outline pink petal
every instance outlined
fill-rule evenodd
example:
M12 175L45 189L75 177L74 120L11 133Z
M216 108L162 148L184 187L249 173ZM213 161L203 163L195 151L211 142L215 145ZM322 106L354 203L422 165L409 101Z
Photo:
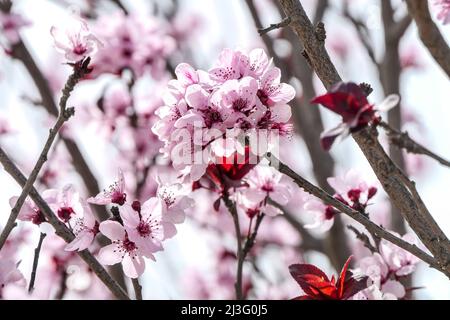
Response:
M115 244L110 244L100 249L100 250L98 254L98 258L99 262L105 265L113 265L118 263L122 261L122 253L120 253L117 249L117 245Z
M140 256L137 256L131 257L128 255L126 255L123 260L122 265L123 263L123 269L126 276L132 278L137 278L141 275L142 275L145 269L145 263L144 259Z
M104 221L100 224L99 228L100 232L110 239L111 240L123 240L125 236L125 231L122 225L119 223L115 221Z
M66 246L64 250L67 251L81 251L88 248L90 246L94 239L94 234L88 230L82 230L76 237L73 241L66 245Z

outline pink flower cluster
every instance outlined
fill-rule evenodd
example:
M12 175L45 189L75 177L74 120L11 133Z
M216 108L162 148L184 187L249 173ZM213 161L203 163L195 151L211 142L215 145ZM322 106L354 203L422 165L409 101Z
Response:
M192 182L201 178L212 159L216 157L229 156L241 147L236 141L239 134L257 130L275 131L281 136L290 134L292 127L288 122L292 113L287 103L296 96L293 87L280 81L280 69L273 67L263 49L254 49L249 54L225 48L220 55L216 66L208 71L197 70L185 63L178 65L175 71L178 79L170 81L164 99L165 105L156 112L161 119L153 126L153 130L166 145L161 151L171 159L176 170L189 172Z
M74 240L65 246L65 251L81 251L89 248L92 244L99 231L111 240L112 244L100 249L99 260L107 265L123 262L124 271L127 276L135 278L142 274L145 267L143 256L155 260L153 253L163 250L162 241L173 237L176 233L175 225L184 222L185 210L193 206L193 200L183 194L183 190L180 184L167 185L160 183L157 196L149 199L142 204L138 201L127 202L123 173L120 170L118 180L107 189L96 196L83 200L71 185L67 185L61 190L51 189L44 191L43 196L58 218L70 228L75 236ZM19 214L19 220L32 222L39 226L46 221L40 210L31 200L27 199ZM120 213L109 220L100 223L95 219L88 203L99 205L119 205L115 208ZM9 200L12 207L17 200L17 196ZM44 232L49 233L49 227Z
M149 71L153 78L161 78L165 72L167 59L173 53L176 48L176 43L169 33L169 27L162 22L153 17L144 16L136 14L124 15L121 11L115 14L102 16L95 24L94 30L104 44L104 46L98 53L93 61L94 71L95 75L106 73L119 74L125 69L130 69L138 77Z
M444 25L450 23L450 0L435 0L435 5L439 7L440 11L437 17L440 21L441 19Z
M171 238L176 234L175 224L183 223L185 215L185 210L193 206L193 200L181 193L183 188L179 184L167 185L160 184L156 197L150 198L142 204L137 200L131 203L126 201L126 195L124 191L124 181L123 176L120 172L119 180L108 189L95 197L87 200L95 204L118 204L120 208L114 207L119 211L119 215L115 215L113 220L103 221L99 227L100 232L111 240L112 244L100 249L99 256L99 261L107 265L111 265L122 262L125 275L132 278L137 278L144 272L145 266L144 257L156 260L153 253L163 250L162 241Z
M400 299L405 298L406 290L399 280L404 277L414 272L417 264L420 260L410 253L383 239L379 244L378 252L373 253L372 255L364 258L359 261L359 266L354 272L368 276L372 281L372 285L365 290L359 293L355 299L367 299L372 300L391 299ZM402 237L405 241L413 244L418 245L418 239L411 234L407 234Z

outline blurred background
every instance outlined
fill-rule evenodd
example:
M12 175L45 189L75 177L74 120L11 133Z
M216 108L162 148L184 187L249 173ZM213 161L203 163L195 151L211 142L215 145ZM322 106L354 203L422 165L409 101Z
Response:
M20 29L20 37L47 81L55 102L70 71L55 49L50 32L52 26L63 26L72 15L79 14L86 18L90 28L111 50L98 58L118 69L101 70L78 85L69 102L76 110L76 114L64 128L39 179L38 189L61 188L68 183L73 183L84 197L96 195L91 191L104 189L114 181L118 168L123 169L130 198L145 199L156 192L155 172L173 177L173 171L158 157L160 144L150 130L156 108L162 105L162 93L177 64L185 61L197 69L207 70L213 66L223 48L249 50L262 46L282 72L282 79L295 87L297 95L291 104L296 134L282 150L282 159L303 175L321 185L326 184L326 177L342 174L353 167L370 182L377 179L354 141L348 138L333 148L329 155L320 150L317 136L321 130L317 123L311 123L312 109L318 110L326 129L338 124L339 117L322 108L309 106L309 99L326 91L301 57L301 46L289 29L277 29L261 38L256 29L281 21L280 9L273 0L151 0L119 1L107 0L51 1L14 0L13 12L22 15L30 24ZM392 42L385 42L394 30L382 19L387 14L379 0L331 0L327 1L303 0L303 4L310 17L321 15L327 30L326 45L341 76L348 81L370 83L374 90L369 100L378 103L391 93L399 93L402 99L400 108L389 115L389 121L443 157L450 157L450 130L449 81L418 38L416 26L413 22ZM165 250L156 254L156 262L149 261L141 281L146 299L233 298L235 247L231 218L226 213L213 211L214 196L204 190L192 193L197 205L189 212L186 222L178 226L178 235L165 242ZM298 295L298 287L289 275L287 267L292 263L306 261L321 267L328 274L336 273L342 259L337 237L345 238L345 243L358 258L367 255L344 225L353 223L345 219L338 219L330 232L299 230L295 223L305 224L310 218L300 204L304 194L300 194L288 205L289 219L282 216L264 222L251 261L244 269L244 280L249 283L249 299L286 299ZM3 33L0 37L4 50L0 54L0 144L26 174L30 173L54 119L43 105L41 96L22 61L8 55L8 45ZM450 236L449 197L450 170L425 157L390 150L393 157L417 184L418 189L433 216L446 234ZM54 287L48 288L48 297L54 298L62 273L67 274L65 299L96 298L108 295L100 289L94 291L95 281L82 273L54 268L56 252L61 246L47 240L44 244L45 257L41 259L41 269L52 274ZM421 262L409 281L410 287L421 287L413 293L415 299L450 299L450 285L444 275ZM138 54L128 58L129 65L121 67L104 61L121 59L113 40L127 33L134 34L132 50L138 51L139 40L151 35L156 43L165 43L142 63ZM31 271L33 252L39 237L37 226L21 223L13 232L27 235L17 255L21 261L19 268L26 278ZM370 209L376 221L403 235L409 228L400 220L392 218L388 197L380 189ZM6 223L10 197L20 194L21 189L1 168L0 173L0 226ZM73 141L96 180L79 174L72 158L75 151L65 141ZM391 20L400 21L407 13L405 2L392 0ZM133 127L121 109L131 107L139 121ZM450 36L450 26L435 20L447 40ZM437 17L439 8L430 1L432 16ZM387 138L382 134L381 139L388 151ZM326 3L323 14L316 9ZM134 83L130 88L130 76Z

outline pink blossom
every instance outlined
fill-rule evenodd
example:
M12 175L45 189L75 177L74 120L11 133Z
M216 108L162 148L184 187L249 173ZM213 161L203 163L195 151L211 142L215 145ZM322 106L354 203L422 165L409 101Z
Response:
M75 239L66 246L65 249L67 251L81 251L88 248L92 243L96 235L99 231L99 224L94 217L88 204L82 201L82 206L83 210L81 215L79 212L76 216L71 219L70 223L72 227L73 232L75 235Z
M440 11L438 14L437 18L442 21L444 25L450 23L450 0L435 0L435 5L439 7Z
M398 280L402 277L409 275L415 270L416 265L420 260L408 252L383 239L379 245L379 253L375 252L370 256L364 258L359 261L357 272L369 276L373 283L368 289L363 292L363 296L359 297L360 299L364 298L369 299L400 299L405 296L406 290ZM406 234L402 238L411 243L418 245L417 239L410 234Z
M380 253L386 263L389 267L390 271L395 273L396 276L405 276L410 274L415 271L416 266L421 260L409 252L404 250L397 246L383 239L380 243L379 248ZM419 243L416 237L411 234L405 234L402 239L419 247Z
M133 203L133 207L127 205L121 208L120 213L129 238L132 241L137 245L143 255L154 260L152 253L163 250L162 241L172 237L176 234L176 228L172 223L164 221L162 216L163 214L162 205L158 198L151 198L141 205L136 202Z
M52 25L50 32L54 39L55 46L58 51L64 55L66 60L74 63L82 60L85 58L94 54L102 44L98 38L91 33L86 22L80 19L75 19L73 25L71 27L64 31Z
M75 189L73 185L69 184L69 185L64 186L62 190L51 189L46 191L50 195L50 199L48 200L49 204L52 209L63 222L67 223L74 215L83 213L83 208L79 194Z
M331 187L336 191L335 198L348 205L354 209L359 211L363 210L367 207L369 200L375 196L377 192L377 187L374 185L368 184L359 172L354 169L350 169L350 170L339 176L327 178L327 180Z
M248 184L248 188L244 193L245 197L250 201L254 203L259 203L269 198L281 205L286 205L290 200L292 196L292 188L287 177L280 173L272 167L260 165L258 166L247 175L245 180Z
M131 278L137 278L144 272L145 266L145 262L143 258L143 253L136 243L130 240L124 227L119 223L115 221L105 221L100 224L99 228L100 232L111 240L112 240L112 244L106 246L100 249L98 256L100 262L106 265L113 265L122 262L125 275Z
M158 185L157 196L161 202L162 214L163 212L162 218L163 220L176 224L182 223L185 219L185 211L194 206L194 200L188 196L186 191L183 185L179 183L169 184L163 184L161 180L158 179Z
M111 185L110 185L108 189L103 191L94 197L87 198L87 202L94 204L101 205L105 205L113 203L114 204L122 205L126 202L125 184L123 172L119 169L117 180Z
M325 232L329 230L333 226L334 222L334 216L338 213L333 207L325 205L320 201L315 198L311 198L304 203L304 209L306 214L311 215L313 220L311 223L307 223L304 227L307 229L320 229L320 231Z
M30 21L22 17L21 15L13 13L6 13L0 12L0 28L2 31L2 33L12 46L20 41L20 33L19 35L20 28L31 25Z
M34 224L39 225L46 221L45 217L36 204L31 199L27 198L23 204L18 216L18 220L25 221L30 221ZM9 202L12 209L14 207L19 197L15 196L10 198ZM43 196L44 200L48 200L50 198L48 193L44 193Z

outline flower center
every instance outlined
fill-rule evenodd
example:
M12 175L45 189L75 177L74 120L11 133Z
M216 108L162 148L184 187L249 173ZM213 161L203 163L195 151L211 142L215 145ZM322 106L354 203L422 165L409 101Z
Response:
M70 207L61 207L60 209L59 207L57 214L59 218L63 221L67 223L70 219L72 214L74 214L74 210Z
M147 237L149 236L151 232L150 225L147 223L143 221L140 221L140 222L136 229L141 237Z
M262 190L268 193L273 192L274 190L273 183L270 181L266 181L262 187Z
M111 202L119 205L123 205L126 201L126 193L114 192L111 198Z
M81 44L78 44L74 47L73 52L78 55L83 55L87 51L86 47Z
M40 225L42 223L46 221L45 217L42 212L38 209L35 211L35 215L31 218L33 219L31 220L33 224Z
M132 252L137 249L137 247L135 243L133 241L129 240L127 236L126 237L122 243L122 247L128 252Z
M234 101L232 106L234 111L240 111L244 110L247 106L247 100L240 98Z

